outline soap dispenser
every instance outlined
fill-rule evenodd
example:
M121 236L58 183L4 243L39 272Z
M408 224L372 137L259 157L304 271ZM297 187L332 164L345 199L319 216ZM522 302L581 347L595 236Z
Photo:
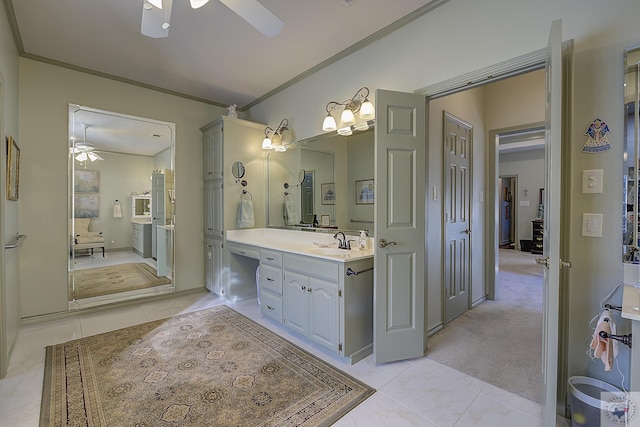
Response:
M365 230L360 230L359 233L359 246L358 246L360 250L363 250L367 248L367 231Z

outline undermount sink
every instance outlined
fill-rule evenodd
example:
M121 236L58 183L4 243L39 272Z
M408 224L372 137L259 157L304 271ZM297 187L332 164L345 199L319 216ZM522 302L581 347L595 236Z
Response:
M305 249L305 252L311 253L319 255L340 256L350 256L350 250L337 248L338 247L314 247Z

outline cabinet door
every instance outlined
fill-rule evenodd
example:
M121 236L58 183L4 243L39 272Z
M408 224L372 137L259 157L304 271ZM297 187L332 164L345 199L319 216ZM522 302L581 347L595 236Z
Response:
M284 294L284 321L286 326L297 332L307 336L308 326L308 297L307 286L308 280L307 276L289 271L285 271Z
M204 234L212 237L223 238L223 185L222 180L214 180L212 181L205 181L204 186L203 202L204 208Z
M208 129L203 134L203 179L204 181L222 178L223 159L222 158L222 145L223 139L222 132L222 122L220 122Z
M338 352L339 338L339 315L338 292L338 285L333 283L313 278L309 278L307 289L307 293L309 300L309 308L308 313L309 317L308 336L311 340L332 350Z
M222 276L220 273L222 266L222 241L217 239L205 238L204 254L205 268L205 285L207 289L219 295L224 295L224 287L222 281Z

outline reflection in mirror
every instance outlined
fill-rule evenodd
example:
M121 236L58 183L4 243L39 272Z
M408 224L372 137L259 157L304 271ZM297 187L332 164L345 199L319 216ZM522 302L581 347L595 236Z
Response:
M239 161L237 161L233 163L232 168L232 174L236 179L240 179L244 177L245 173L245 169L243 163Z
M285 152L270 152L267 157L268 181L268 226L273 227L293 226L306 229L311 228L333 232L337 229L355 232L360 229L373 230L374 205L356 204L356 180L373 179L374 163L374 138L373 129L347 137L329 134L288 145ZM301 182L301 185L283 185L292 182ZM294 225L286 220L291 218L296 218ZM295 207L295 212L288 211Z
M640 258L638 229L639 225L638 218L639 203L638 190L638 167L640 163L639 128L639 109L640 89L638 84L640 77L640 47L625 51L625 136L623 188L624 211L623 228L623 261L629 263L640 263Z
M79 309L129 299L174 292L173 268L174 214L175 209L174 158L175 124L137 117L71 104L69 110L69 305L70 309Z

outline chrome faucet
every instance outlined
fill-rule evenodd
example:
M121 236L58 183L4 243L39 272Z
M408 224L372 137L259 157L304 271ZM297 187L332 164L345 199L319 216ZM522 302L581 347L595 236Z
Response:
M335 234L334 235L333 237L338 240L338 248L341 249L350 249L349 244L346 239L346 238L345 234L341 231L340 231ZM341 234L342 235L342 239L338 236Z

